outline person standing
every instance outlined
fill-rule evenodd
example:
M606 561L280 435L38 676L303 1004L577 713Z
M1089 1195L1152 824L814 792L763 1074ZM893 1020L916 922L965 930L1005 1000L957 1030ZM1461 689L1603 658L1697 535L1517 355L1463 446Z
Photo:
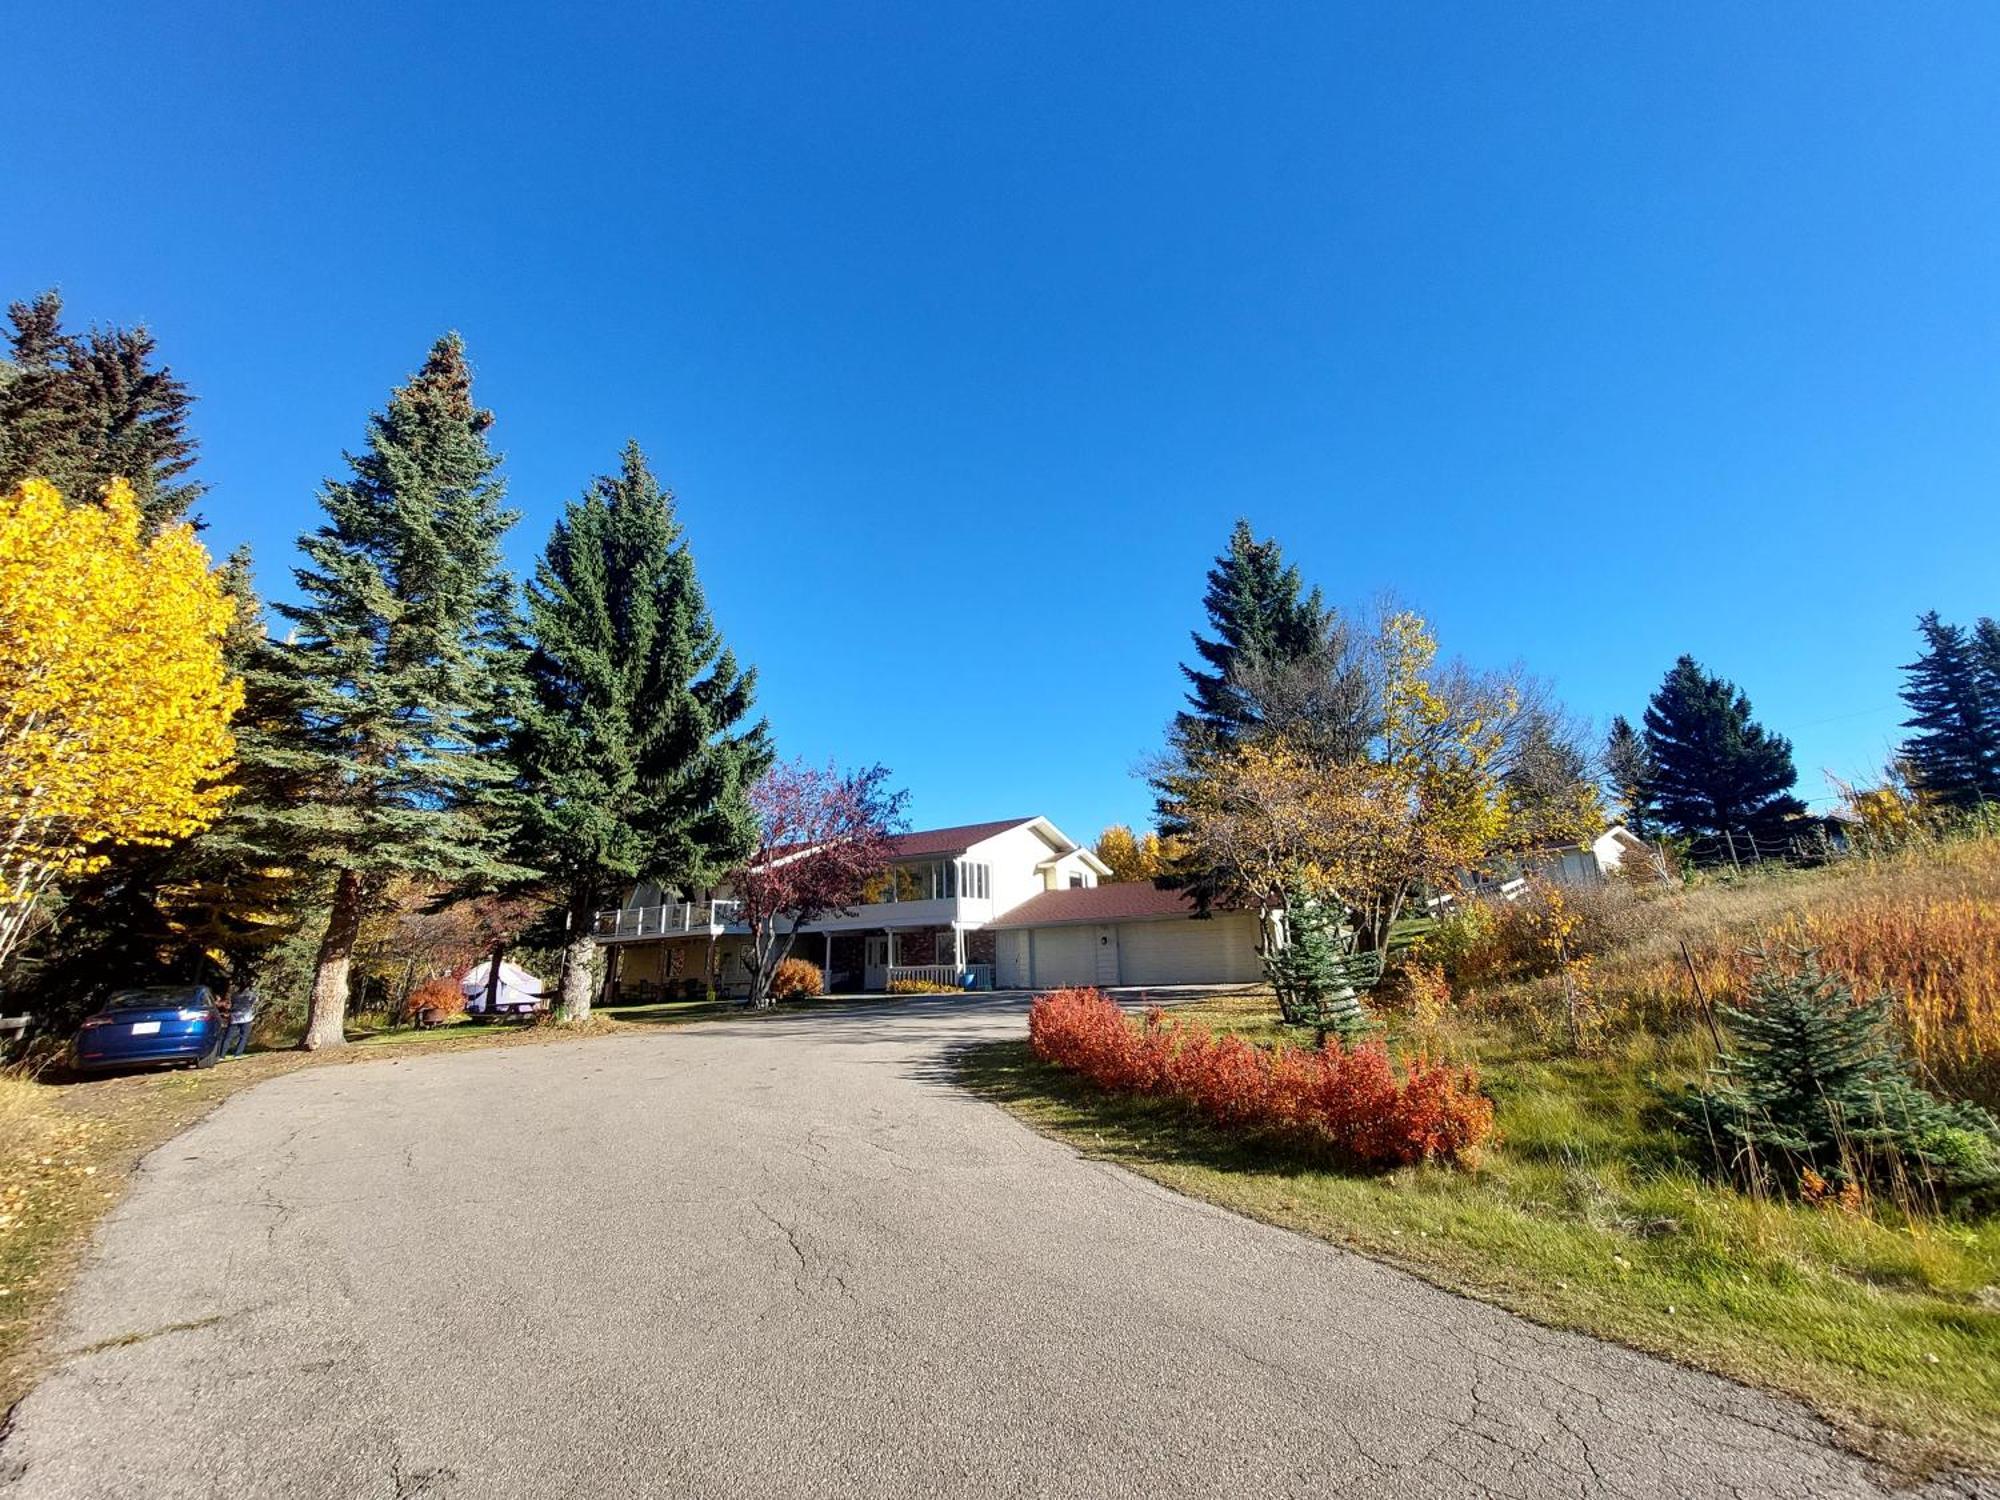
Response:
M247 982L232 992L228 1025L225 1031L220 1057L244 1056L251 1028L260 999L254 985Z

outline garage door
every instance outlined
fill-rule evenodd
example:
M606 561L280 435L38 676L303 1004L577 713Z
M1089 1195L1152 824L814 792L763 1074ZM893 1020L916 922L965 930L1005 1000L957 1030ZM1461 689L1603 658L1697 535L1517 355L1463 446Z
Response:
M1120 924L1120 964L1123 983L1134 985L1249 983L1263 977L1257 949L1257 920L1251 913L1228 913L1205 920L1181 918Z
M1096 982L1096 957L1095 926L1075 925L1032 929L1033 985L1039 988L1064 985L1088 985Z

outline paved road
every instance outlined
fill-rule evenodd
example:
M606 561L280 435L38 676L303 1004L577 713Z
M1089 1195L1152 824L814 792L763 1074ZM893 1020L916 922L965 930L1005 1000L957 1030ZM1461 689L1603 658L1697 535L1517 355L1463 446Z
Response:
M1876 1482L1799 1409L1626 1351L1539 1329L1352 1255L1208 1208L1076 1155L951 1088L945 1057L953 1043L1021 1028L1018 1003L956 1001L296 1072L242 1095L154 1156L106 1229L69 1312L60 1365L23 1404L0 1455L5 1500L153 1497L859 1496L1867 1495Z

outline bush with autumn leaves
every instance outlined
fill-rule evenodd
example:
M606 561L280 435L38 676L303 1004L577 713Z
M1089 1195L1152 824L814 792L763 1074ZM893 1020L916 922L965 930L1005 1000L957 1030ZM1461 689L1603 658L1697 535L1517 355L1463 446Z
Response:
M1030 1041L1035 1055L1107 1091L1179 1100L1222 1129L1266 1133L1363 1167L1386 1167L1431 1161L1471 1166L1494 1134L1493 1103L1481 1092L1475 1072L1420 1055L1398 1066L1379 1042L1346 1048L1331 1039L1323 1047L1260 1046L1246 1039L1168 1020L1156 1008L1137 1024L1094 988L1067 988L1038 997L1029 1014Z

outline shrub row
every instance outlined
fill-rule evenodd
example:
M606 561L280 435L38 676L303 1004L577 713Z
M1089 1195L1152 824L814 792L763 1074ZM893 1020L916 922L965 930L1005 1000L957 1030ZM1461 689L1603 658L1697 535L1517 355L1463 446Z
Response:
M1322 1048L1261 1047L1243 1038L1166 1020L1156 1008L1137 1026L1095 989L1071 988L1045 993L1030 1008L1030 1040L1037 1058L1072 1071L1107 1091L1179 1099L1223 1129L1270 1132L1363 1166L1389 1166L1432 1160L1469 1165L1493 1134L1493 1104L1480 1092L1475 1072L1418 1056L1398 1071L1379 1043L1347 1049L1331 1038Z

